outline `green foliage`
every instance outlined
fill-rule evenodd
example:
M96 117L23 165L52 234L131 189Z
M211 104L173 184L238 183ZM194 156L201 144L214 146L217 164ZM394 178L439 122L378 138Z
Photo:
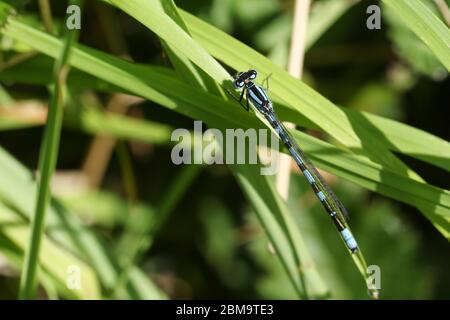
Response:
M73 290L67 290L65 278L68 266L79 266L86 276L84 280L86 284L80 292L80 298L100 298L98 282L102 282L102 288L108 292L114 288L119 274L117 259L112 257L108 254L108 249L89 228L83 225L75 213L69 210L56 199L52 199L51 205L47 210L46 228L48 236L52 241L47 245L44 239L40 260L42 264L43 271L40 276L44 279L49 277L54 278L58 275L61 282L59 294L67 298L73 297ZM13 219L21 221L22 230L20 233L16 232L13 224L9 233L9 224L2 225L0 232L4 240L0 244L3 250L8 250L15 242L14 251L14 261L17 266L22 265L24 248L28 237L22 226L28 224L33 213L34 201L37 190L33 175L4 150L0 148L0 173L5 183L0 184L0 198L3 204L8 206L9 210L2 210L4 216L10 220ZM129 287L122 297L133 297L143 299L154 299L165 297L148 281L142 281L141 271L133 270ZM59 273L54 275L45 268L47 264L52 266ZM59 249L61 257L56 260L47 255L47 247L51 250L48 254L52 254L57 258ZM85 267L83 262L79 261L77 256L90 265Z
M448 50L450 43L450 31L443 21L438 18L424 1L418 0L408 1L410 0L401 0L397 1L393 0L383 0L383 3L388 7L396 14L397 18L401 19L406 26L420 38L442 63L449 72L450 70L450 57L448 54Z
M56 98L66 85L74 91L64 115L64 127L89 135L105 135L118 139L143 142L170 148L172 126L155 120L138 119L101 110L84 98L84 91L99 91L105 94L124 93L136 95L190 119L202 120L209 126L223 130L227 128L268 128L267 123L254 114L245 112L223 89L233 90L229 73L221 63L234 70L257 69L261 79L270 74L270 95L281 118L302 127L318 131L329 140L323 141L293 128L293 135L317 166L358 186L417 208L446 239L450 239L450 191L428 183L402 159L406 156L450 172L450 143L421 129L369 113L339 107L313 88L289 75L285 70L245 44L185 11L178 9L172 1L144 0L129 1L103 0L118 10L132 17L156 35L172 68L134 63L99 50L59 39L42 31L27 20L11 16L11 10L0 1L0 22L4 23L1 34L16 44L1 54L9 60L19 52L35 51L41 54L0 71L0 79L7 86L12 83L54 87L52 92ZM40 152L39 179L34 179L28 171L2 149L0 155L0 174L8 184L0 183L0 225L12 223L20 226L0 227L0 249L19 268L25 251L34 253L25 260L24 276L31 275L27 290L22 291L21 297L32 298L33 268L40 266L42 273L37 277L50 296L72 298L164 298L139 265L153 249L152 245L170 223L170 216L203 169L199 166L189 166L179 172L155 206L144 201L124 200L110 191L96 190L59 201L53 198L48 208L50 180L57 156L58 136L64 100L51 99L46 134ZM339 287L345 297L361 297L367 275L365 257L361 254L352 256L355 267L339 271L340 262L351 263L336 233L325 228L325 220L298 217L294 212L315 211L280 199L271 177L260 176L260 167L252 165L228 165L264 233L248 250L270 275L256 282L255 287L263 297L298 298L323 298L335 295L335 289ZM385 7L389 9L390 33L402 56L415 67L428 74L434 74L440 65L450 69L448 50L450 38L448 29L427 6L417 0L384 0ZM200 221L207 241L201 246L207 261L231 291L248 284L250 272L246 264L234 254L233 223L226 208L215 198L205 197L202 202ZM417 250L419 241L410 230L403 236L384 234L377 229L386 220L396 221L391 206L377 202L369 211L378 216L363 223L355 234L361 241L363 250L372 261L374 251L389 247L389 242L406 241L408 245L393 247L405 257L400 262L408 266L411 251ZM281 10L277 1L215 2L210 12L213 18L223 9L228 13L218 23L231 31L233 13L250 29ZM307 45L310 49L357 1L320 1L313 7ZM253 40L272 55L285 56L289 35L289 16L285 13L258 32ZM75 293L65 287L65 271L69 265L80 265L86 276L82 291ZM39 124L2 116L0 130L24 129ZM92 230L93 226L114 233L114 244L105 246ZM292 199L307 195L296 176ZM66 81L60 82L59 74L66 64L74 69ZM379 234L387 240L373 247L367 234ZM388 262L396 254L387 250L382 267L392 269ZM2 100L14 105L14 99L6 89L0 96ZM277 254L268 259L267 242ZM27 230L35 230L27 247ZM33 216L34 196L38 199L37 211ZM42 253L38 255L40 238L43 242ZM328 247L341 251L335 256ZM57 66L52 78L53 59ZM386 277L394 281L396 274L390 274ZM91 223L90 227L83 226L82 220ZM363 93L356 101L365 101ZM230 278L229 273L234 271L237 275ZM418 291L424 284L417 283ZM425 272L421 265L416 269Z
M416 70L436 79L440 79L445 78L448 74L448 72L443 65L424 42L409 28L404 24L402 22L389 6L385 6L383 11L386 21L389 25L389 35L393 42L395 43L398 54L416 69ZM425 2L426 7L436 14L437 10L432 2Z
M40 151L39 162L38 189L37 194L35 211L31 221L31 234L25 256L25 262L22 271L21 282L19 294L19 299L32 299L35 297L37 284L37 270L41 243L45 228L45 215L49 200L50 194L50 184L57 162L63 111L65 103L65 86L66 76L69 71L67 66L73 44L77 41L78 31L69 31L62 50L59 57L55 62L53 73L53 90L47 118L47 122ZM81 1L75 1L76 5L80 5Z

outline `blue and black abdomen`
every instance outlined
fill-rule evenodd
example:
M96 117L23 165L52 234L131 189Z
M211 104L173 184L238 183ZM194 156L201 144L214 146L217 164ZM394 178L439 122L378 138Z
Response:
M265 113L269 107L270 110L271 108L271 102L266 93L262 88L253 84L251 84L251 85L247 87L247 97L251 102L260 112Z
M292 156L316 195L329 215L332 219L347 246L352 252L356 252L358 250L358 246L352 234L345 224L346 214L345 207L340 202L328 186L320 174L311 163L284 126L275 116L275 115L269 112L265 114L267 120L276 131L288 150Z

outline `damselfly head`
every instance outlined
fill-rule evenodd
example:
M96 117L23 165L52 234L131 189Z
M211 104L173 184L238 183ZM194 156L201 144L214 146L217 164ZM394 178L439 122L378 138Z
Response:
M237 88L238 89L243 87L246 83L255 79L257 75L257 71L253 70L250 70L246 72L241 72L237 74L234 78L235 78L234 83L233 81L235 88Z
M253 80L257 77L257 71L255 70L249 70L247 73L247 75L248 79Z
M244 74L246 73L242 72L238 72L234 77L235 80L233 82L234 87L237 89L239 89L243 87L245 83L244 81L245 79Z
M244 86L244 82L241 78L237 78L233 83L235 88L238 89L242 88Z

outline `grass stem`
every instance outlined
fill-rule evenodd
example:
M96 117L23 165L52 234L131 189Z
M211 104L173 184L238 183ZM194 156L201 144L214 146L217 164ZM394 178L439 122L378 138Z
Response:
M78 33L77 31L68 31L60 57L55 62L53 73L53 90L49 107L48 116L40 151L37 180L37 196L34 214L31 220L31 235L29 239L29 244L25 252L24 266L22 269L19 292L19 299L33 299L36 294L39 257L40 248L45 228L45 215L50 196L50 189L51 179L55 169L58 153L64 103L65 84L70 69L68 63L70 52L73 45L76 41Z
M45 28L48 33L52 34L54 29L53 26L53 21L51 7L49 1L50 0L39 0L39 8Z

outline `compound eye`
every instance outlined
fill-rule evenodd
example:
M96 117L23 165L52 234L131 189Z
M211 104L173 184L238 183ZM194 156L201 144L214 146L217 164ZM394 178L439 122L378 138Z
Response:
M248 75L249 73L249 79L254 80L257 76L257 71L255 70L249 70Z
M240 80L235 80L234 83L235 88L242 88L244 84L244 82Z

